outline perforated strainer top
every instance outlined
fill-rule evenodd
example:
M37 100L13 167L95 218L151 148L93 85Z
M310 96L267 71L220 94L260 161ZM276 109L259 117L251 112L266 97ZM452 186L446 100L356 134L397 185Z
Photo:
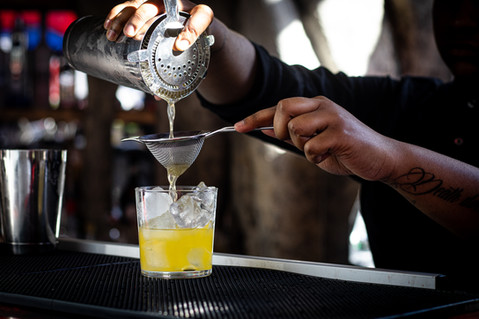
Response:
M213 37L203 33L191 47L184 51L177 51L173 50L175 40L181 29L171 29L167 16L163 15L158 18L149 29L144 38L142 43L141 50L128 54L128 61L140 61L140 71L144 81L153 94L169 102L174 103L192 93L198 86L204 77L208 68L210 57L210 47L214 42ZM185 23L189 16L187 13L181 12L178 19L181 24Z

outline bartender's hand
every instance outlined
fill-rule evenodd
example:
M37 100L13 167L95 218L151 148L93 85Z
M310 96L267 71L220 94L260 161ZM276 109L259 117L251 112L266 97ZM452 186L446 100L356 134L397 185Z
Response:
M340 175L355 175L366 180L382 182L392 187L425 214L460 237L471 239L477 243L479 239L479 209L477 205L471 204L471 200L479 197L479 168L427 149L411 144L389 138L376 132L361 122L343 108L324 97L314 98L291 98L280 101L277 106L260 111L235 124L236 131L247 132L254 128L274 124L274 132L268 130L262 131L266 134L291 143L304 152L307 159L328 172ZM453 201L447 196L441 196L441 190L452 190L460 190L458 196Z
M130 0L116 6L109 12L104 23L104 27L107 31L107 38L114 42L122 32L129 37L141 40L144 34L153 21L154 17L165 12L164 5L162 0ZM190 13L191 17L188 20L183 31L179 34L175 43L175 49L181 51L188 49L196 40L200 34L204 32L212 22L214 15L210 7L206 5L196 5L189 1L178 1L178 10Z
M339 175L356 175L367 180L380 180L386 176L392 160L391 140L369 128L344 109L327 98L321 97L309 98L296 97L280 101L277 106L262 110L235 124L237 131L246 132L254 128L263 126L274 125L274 131L263 131L266 134L288 142L304 152L307 159L321 168L331 173Z
M189 12L190 16L183 31L178 35L173 49L183 51L193 44L200 35L208 28L208 34L213 35L215 40L211 50L211 58L208 70L208 75L198 88L198 92L211 103L219 105L233 103L242 99L250 92L256 77L256 52L252 43L242 35L229 29L226 25L214 17L212 9L205 5L197 5L187 0L178 0L178 10ZM108 39L114 41L122 32L127 36L140 40L157 15L162 14L165 10L163 0L131 0L115 6L106 17L104 25Z

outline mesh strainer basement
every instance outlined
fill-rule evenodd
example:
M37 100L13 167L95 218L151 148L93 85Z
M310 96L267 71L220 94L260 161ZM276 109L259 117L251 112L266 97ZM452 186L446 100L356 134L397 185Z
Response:
M149 150L155 157L161 165L168 169L172 167L181 167L185 170L194 162L202 148L205 139L219 133L230 132L236 132L233 126L227 126L211 132L207 131L183 131L175 132L174 137L170 138L168 133L162 133L133 137L126 138L121 141L133 141L145 144ZM271 130L274 128L270 126L271 127L262 127L254 129L254 131L263 130Z

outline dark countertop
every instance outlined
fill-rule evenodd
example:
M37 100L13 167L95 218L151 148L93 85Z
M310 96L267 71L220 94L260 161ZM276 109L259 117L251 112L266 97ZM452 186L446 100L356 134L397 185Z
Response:
M479 315L479 294L470 293L447 289L442 286L443 276L439 275L363 268L341 265L222 254L215 254L213 272L209 277L196 279L162 280L143 277L139 272L138 246L63 239L56 251L35 256L14 256L4 255L0 260L0 315L22 318L61 318L67 316L114 318L316 318L349 318L441 317L465 318L472 315Z

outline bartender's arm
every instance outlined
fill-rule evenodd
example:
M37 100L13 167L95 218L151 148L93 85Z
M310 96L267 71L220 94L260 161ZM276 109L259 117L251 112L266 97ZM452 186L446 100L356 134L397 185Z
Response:
M184 29L178 36L175 45L177 50L184 51L206 30L215 37L215 42L211 49L212 56L208 70L208 75L198 88L199 93L210 102L214 104L227 104L239 100L249 92L254 82L256 55L253 45L244 37L226 27L222 22L215 18L212 9L205 5L196 5L188 1L178 1L179 10L191 13ZM165 12L162 0L134 0L122 3L114 7L106 17L104 25L108 39L114 41L122 32L127 36L141 39L144 33L154 17Z
M461 237L479 240L479 168L421 147L389 138L376 132L364 124L343 108L323 96L314 98L291 98L280 101L276 106L262 110L235 124L238 132L247 132L256 127L274 125L274 131L268 130L263 133L292 144L304 152L307 159L324 170L337 175L355 175L365 180L382 182L391 186L426 215Z

